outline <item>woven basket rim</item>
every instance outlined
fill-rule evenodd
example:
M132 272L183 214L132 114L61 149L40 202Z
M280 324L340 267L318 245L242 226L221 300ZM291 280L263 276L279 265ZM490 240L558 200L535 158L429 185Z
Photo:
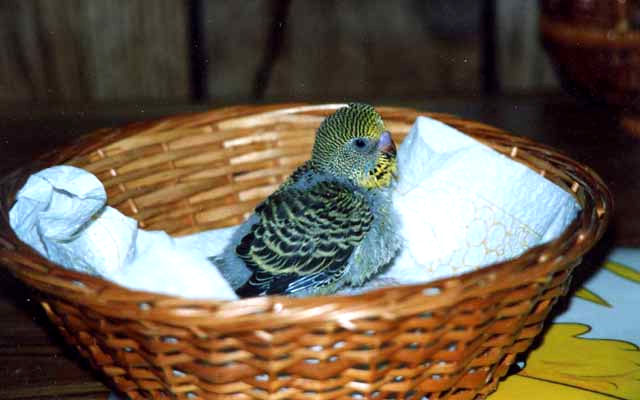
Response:
M161 127L182 126L212 117L221 120L230 115L235 117L272 113L322 112L340 107L342 103L323 104L286 103L257 106L234 106L202 112L180 114L144 122L137 122L113 129L101 129L80 137L72 144L43 155L30 164L16 169L0 178L0 259L19 279L26 276L38 278L38 274L45 275L57 285L65 287L69 291L61 294L57 286L44 283L35 288L43 292L60 296L81 303L89 303L94 306L104 303L100 310L115 317L124 317L107 305L120 301L144 303L155 302L185 310L192 305L209 304L228 314L230 312L240 318L252 315L256 311L288 309L292 312L282 316L282 324L309 319L340 320L345 318L345 312L354 317L367 317L367 307L372 303L396 304L403 296L401 292L421 290L425 294L431 293L434 308L451 301L450 294L454 292L460 296L456 302L474 295L464 283L492 276L517 259L537 260L546 263L545 268L553 270L553 260L564 261L567 256L578 259L591 248L603 234L610 217L612 206L612 196L602 180L595 172L548 146L539 144L530 139L512 135L489 125L444 114L423 112L411 108L380 106L376 108L382 111L424 115L443 121L448 119L468 123L478 130L486 129L489 136L504 136L515 143L515 148L533 146L547 155L567 162L578 179L591 181L590 196L595 205L582 210L560 236L551 241L531 248L516 258L492 264L470 272L425 283L379 288L361 294L320 296L297 298L282 296L271 296L234 300L194 299L130 289L102 278L67 269L50 262L18 239L9 226L8 211L13 203L17 191L31 173L42 168L61 163L81 154L86 154L108 143L125 138L145 130ZM211 318L198 313L183 312L173 317L190 318ZM440 288L457 290L447 290L449 297L438 300ZM326 309L316 306L329 297L332 305ZM309 310L312 306L315 311L301 315L293 315L295 310ZM154 320L153 313L146 312L145 318ZM573 237L577 238L572 244L566 243ZM506 287L515 282L501 282Z

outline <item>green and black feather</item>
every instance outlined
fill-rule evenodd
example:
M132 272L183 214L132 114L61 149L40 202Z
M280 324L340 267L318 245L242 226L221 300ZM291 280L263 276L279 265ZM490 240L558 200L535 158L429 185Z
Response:
M254 273L248 282L237 293L242 296L279 293L286 294L304 293L323 287L331 286L345 271L348 259L369 230L373 219L369 204L363 194L348 188L343 184L333 181L321 181L306 190L293 188L280 191L271 196L256 209L259 220L236 248L236 253Z

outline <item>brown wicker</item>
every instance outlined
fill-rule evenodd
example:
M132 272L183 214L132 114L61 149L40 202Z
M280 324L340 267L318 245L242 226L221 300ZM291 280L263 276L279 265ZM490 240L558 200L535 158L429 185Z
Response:
M562 81L577 94L584 95L617 107L631 107L635 113L640 112L640 104L637 100L640 96L640 32L638 25L638 17L640 10L640 3L636 1L612 0L541 0L540 28L543 44L551 57Z
M332 399L336 398L481 399L494 390L517 354L526 350L540 331L550 308L565 291L572 271L586 251L601 237L610 215L611 197L603 182L591 170L549 148L483 124L438 114L426 114L469 134L498 151L530 167L573 194L584 210L557 240L532 249L516 259L453 278L420 285L386 288L355 296L331 296L306 298L264 297L233 301L197 301L125 289L108 281L56 267L19 241L8 226L8 213L17 189L30 172L45 165L68 163L88 169L105 182L111 205L136 218L145 229L163 229L177 236L238 223L308 155L316 126L338 105L277 105L232 107L199 114L174 117L113 130L104 130L83 137L74 145L46 156L39 162L21 169L3 179L0 201L0 260L15 276L37 290L47 314L67 340L119 389L133 398ZM410 109L379 107L387 125L398 140L405 135L419 112Z

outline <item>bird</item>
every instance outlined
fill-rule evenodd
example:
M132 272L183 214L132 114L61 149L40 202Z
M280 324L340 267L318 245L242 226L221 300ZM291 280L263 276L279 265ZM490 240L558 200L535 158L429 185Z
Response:
M396 146L379 113L370 104L352 103L340 108L323 120L316 132L310 159L297 168L275 191L256 207L253 214L236 230L222 254L210 258L241 298L265 295L288 295L296 297L333 294L345 286L359 287L389 264L402 245L398 233L399 218L392 206L392 190L397 178Z

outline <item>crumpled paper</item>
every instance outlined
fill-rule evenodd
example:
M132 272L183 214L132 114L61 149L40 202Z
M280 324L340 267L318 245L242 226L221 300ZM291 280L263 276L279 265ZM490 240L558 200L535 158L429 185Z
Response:
M135 242L137 231L136 221L126 217L110 207L105 207L107 197L102 183L93 175L83 170L69 166L59 166L43 170L31 176L17 195L17 201L10 211L10 223L19 238L30 245L40 253L52 261L68 268L100 275L105 275L116 271L131 261L135 255Z
M489 264L516 257L529 248L557 237L575 217L580 208L573 196L527 167L508 158L451 127L429 118L419 117L398 151L398 181L393 195L394 206L402 223L398 233L403 239L404 247L388 268L361 288L347 288L340 293L350 294L390 285L421 283L470 271ZM91 173L69 166L58 166L34 174L18 194L16 203L10 212L11 224L19 237L46 257L66 267L104 276L128 287L195 298L233 299L237 296L206 258L221 253L236 227L214 230L175 239L163 232L149 232L138 229L135 221L106 206L106 195L101 183Z
M185 247L180 239L175 239L160 231L147 231L139 229L135 220L106 205L107 197L102 183L93 175L82 169L64 165L49 168L32 175L16 196L16 202L10 211L10 223L19 238L50 260L67 268L107 278L129 288L194 298L236 299L235 293L216 269L206 260L206 256L192 251L190 246ZM221 231L206 242L206 251L220 252L228 240Z

